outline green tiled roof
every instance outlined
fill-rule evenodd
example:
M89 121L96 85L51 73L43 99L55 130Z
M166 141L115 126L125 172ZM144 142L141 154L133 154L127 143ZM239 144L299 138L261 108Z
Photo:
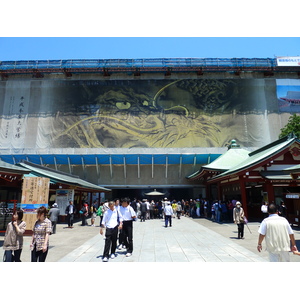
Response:
M207 165L206 164L203 168L207 169L216 170L229 170L249 157L248 154L251 152L241 148L233 148L226 151L226 152L211 163Z
M277 153L283 150L287 147L292 144L296 141L300 142L300 141L295 138L284 138L261 148L250 153L249 154L248 158L244 160L235 166L211 179L212 180L226 176L246 169L267 159L270 158Z
M232 148L228 150L223 154L216 159L211 163L201 167L201 169L187 177L188 179L192 179L196 177L206 170L209 170L217 172L221 172L226 171L238 164L247 158L250 151L240 148Z
M23 174L30 173L30 170L27 169L20 166L13 165L0 160L0 171L8 173L17 174Z
M81 179L77 176L76 176L58 171L38 165L31 163L26 162L22 162L18 164L30 170L33 175L41 176L49 178L52 183L59 183L71 185L92 190L94 190L106 192L111 191L111 190L91 183L87 181Z

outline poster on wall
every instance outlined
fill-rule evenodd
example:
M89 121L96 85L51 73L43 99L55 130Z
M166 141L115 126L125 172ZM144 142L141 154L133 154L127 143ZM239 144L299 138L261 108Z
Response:
M60 190L56 190L56 202L60 211L60 215L65 215L65 211L67 206L69 205L69 201L74 201L74 190L72 189L58 189Z
M24 220L27 224L27 227L29 230L33 228L34 223L36 220L36 211L39 207L43 206L48 208L49 187L50 183L50 179L41 177L24 177L23 182L22 191L21 204L21 208L24 212Z
M277 86L277 94L279 106L279 111L284 112L296 113L300 113L300 80L296 79L278 79L276 80Z

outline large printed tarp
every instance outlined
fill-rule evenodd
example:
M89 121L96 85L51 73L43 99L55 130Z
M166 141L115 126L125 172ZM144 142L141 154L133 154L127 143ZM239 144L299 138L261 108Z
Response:
M263 79L188 79L168 80L164 79L134 80L95 80L29 79L0 81L0 149L11 149L15 153L22 149L93 148L101 149L165 148L224 147L233 137L242 147L260 147L278 138L281 128L286 124L291 113L300 113L300 106L297 101L287 101L288 97L298 97L300 90L300 79L276 79L267 78Z

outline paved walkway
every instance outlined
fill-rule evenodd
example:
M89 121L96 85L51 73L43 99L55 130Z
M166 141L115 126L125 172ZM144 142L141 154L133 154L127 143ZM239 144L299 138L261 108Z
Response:
M134 221L134 249L132 257L125 257L126 251L121 250L117 250L117 257L109 262L264 262L268 261L268 256L266 250L259 254L256 249L259 223L250 223L245 229L245 240L237 240L237 226L231 223L227 224L218 224L206 219L192 219L187 217L183 217L179 220L173 218L173 227L164 228L164 220L147 220L146 222ZM99 233L99 217L96 220L96 227L86 226L80 226L80 223L76 223L73 229L68 229L65 224L58 224L57 233L50 236L50 247L47 259L47 262L102 262L102 256L104 245L104 238ZM24 246L21 258L23 262L30 262L30 253L29 249L30 237L24 237ZM2 259L3 251L3 236L0 236L0 254ZM300 257L291 254L291 261L300 261ZM295 231L296 240L300 241L300 235L299 231Z
M145 222L138 221L134 223L134 250L133 254L130 258L125 257L126 251L117 251L117 257L109 262L240 262L260 262L265 261L265 259L243 247L198 223L183 216L180 220L173 219L173 227L164 228L164 220L148 220ZM98 235L89 240L82 245L58 261L63 262L85 262L89 261L94 262L102 262L102 255L104 244L104 239Z

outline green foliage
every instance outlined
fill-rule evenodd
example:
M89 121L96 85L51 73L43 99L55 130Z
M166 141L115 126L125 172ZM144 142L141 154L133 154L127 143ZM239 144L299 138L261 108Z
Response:
M300 138L300 116L298 116L295 114L293 114L293 115L289 117L288 123L281 129L281 134L280 132L279 138L282 138L292 133L293 133L298 137L296 138Z

